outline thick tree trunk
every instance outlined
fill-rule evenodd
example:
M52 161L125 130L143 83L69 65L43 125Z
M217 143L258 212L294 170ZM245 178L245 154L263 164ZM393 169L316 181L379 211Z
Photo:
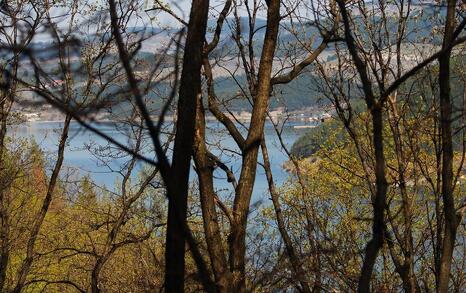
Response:
M99 258L96 262L93 269L91 273L91 292L94 293L100 293L101 291L99 285L99 276L103 266L105 260L103 258Z
M375 175L375 194L372 194L373 215L372 230L372 238L367 244L365 250L365 254L358 284L358 292L362 293L370 292L370 283L375 263L380 250L384 242L384 234L386 230L385 217L384 219L386 201L386 197L388 185L386 180L384 147L383 134L383 101L377 100L372 89L372 82L367 72L367 64L360 58L354 38L351 32L350 22L346 7L345 1L341 0L337 0L341 12L344 25L345 39L347 45L355 66L359 74L366 104L372 118L372 125L373 143L375 163L374 167Z
M189 184L190 163L193 147L196 112L196 100L201 91L201 77L202 51L207 23L209 4L209 0L193 0L191 10L185 47L179 94L178 109L178 117L173 155L172 176L174 190L169 202L168 212L165 261L166 261L165 284L166 292L184 292L185 250L185 239L184 226L186 222L187 201Z
M387 184L385 172L385 159L383 151L383 121L382 108L378 105L374 105L371 110L373 130L373 139L375 160L376 193L373 202L373 211L372 238L368 243L366 247L365 255L358 285L358 292L370 292L370 283L374 266L379 252L383 245L384 239L385 223L384 216L387 188Z
M452 131L452 109L450 87L450 65L451 49L447 54L443 54L439 59L439 80L440 102L440 121L442 145L442 188L441 190L443 202L444 220L444 233L441 254L439 275L438 292L446 293L448 290L453 253L456 237L457 228L459 224L459 218L456 213L453 192L454 180L453 171L453 154ZM453 35L455 27L455 14L456 0L449 0L448 3L447 17L445 25L443 48L448 47L453 40Z
M230 257L229 258L230 268L233 274L234 292L246 292L245 261L246 245L245 241L249 206L254 184L256 172L259 147L262 139L271 86L271 78L272 66L277 40L280 17L280 0L268 0L267 22L266 31L259 68L257 87L255 88L254 103L251 121L248 134L243 151L243 158L240 178L236 191L233 210L234 222L232 226L229 242Z
M114 0L109 0L110 12L112 28L118 48L120 60L123 64L132 94L144 120L149 129L158 160L157 166L165 183L169 203L167 221L167 228L165 258L165 291L170 292L184 292L185 250L186 240L189 245L194 260L198 269L199 275L206 291L211 292L215 291L209 272L186 220L187 200L189 184L190 163L193 147L196 112L196 98L201 92L201 82L200 73L202 61L202 46L205 39L209 4L209 0L194 0L192 4L184 53L183 65L180 84L178 107L178 119L176 125L176 135L171 167L158 137L159 129L155 126L138 87L138 84L131 67L131 58L127 51L119 29L119 17L116 10L116 4Z
M232 283L231 274L228 268L227 258L225 256L221 232L218 220L215 201L216 195L214 189L213 176L213 172L216 163L209 158L205 140L205 117L204 108L202 103L202 99L198 99L197 108L197 120L194 151L194 159L199 180L200 196L201 205L204 227L205 236L212 267L214 273L215 281L218 292L232 292L231 287Z

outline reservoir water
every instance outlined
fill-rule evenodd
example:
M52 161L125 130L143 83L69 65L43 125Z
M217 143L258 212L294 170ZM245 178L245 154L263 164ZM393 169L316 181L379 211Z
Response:
M107 141L95 133L86 130L76 122L71 122L68 143L65 154L63 176L67 175L67 180L77 180L86 174L98 185L104 185L111 190L115 188L115 183L121 181L122 176L118 171L129 159L122 154L113 152L110 158L103 159L94 153L99 152L105 155ZM9 134L17 137L34 139L52 163L57 149L62 122L28 122L12 128ZM231 168L237 178L239 178L241 163L241 157L234 152L238 152L235 143L228 135L224 135L225 131L221 125L212 122L207 124L207 139L212 152L220 157L225 164ZM279 185L289 178L289 173L283 169L283 163L289 159L282 148L272 123L265 123L265 134L275 182ZM307 130L296 126L302 126L304 122L289 122L283 128L281 136L286 146L290 148L295 140ZM267 193L267 183L263 168L258 165L253 197L255 201L262 199ZM95 125L99 130L123 143L127 143L126 136L112 123L100 123ZM215 174L216 178L215 183L217 189L227 193L232 191L231 184L226 181L223 171L216 169ZM142 168L144 164L140 163L137 168Z

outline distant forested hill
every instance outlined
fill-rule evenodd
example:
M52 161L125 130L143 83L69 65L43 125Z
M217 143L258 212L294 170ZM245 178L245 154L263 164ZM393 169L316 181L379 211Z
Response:
M289 84L276 86L270 101L270 109L285 106L292 111L314 106L318 103L328 103L316 87L316 77L308 73L304 73ZM412 5L416 6L408 20L407 38L403 41L407 43L425 42L436 43L440 41L431 33L438 24L438 20L444 12L440 6L425 4L417 5L415 0ZM243 98L234 98L241 90L237 83L243 85L247 84L244 75L238 75L234 77L217 77L215 81L217 95L221 101L227 103L232 111L249 111L251 102ZM221 45L211 54L213 58L223 56L235 56L237 52L237 47L232 36L235 32L236 22L232 17L228 17L222 31ZM158 42L159 38L151 38L150 36L163 36L168 37L176 33L179 29L173 28L141 27L133 27L127 29L126 33L135 35L145 38L147 43ZM42 61L53 60L57 55L56 49L53 49L53 42L50 40L33 43L29 46L31 50ZM162 108L163 98L167 96L171 90L171 84L166 82L157 84L157 86L146 95L151 101L151 108L156 109ZM150 64L161 58L165 59L163 66L170 66L174 60L173 52L161 56L160 52L139 51L136 58ZM303 23L297 30L299 39L313 39L315 47L321 42L319 31L315 27L307 23ZM254 49L258 52L262 46L262 41L264 36L266 20L258 18L255 24L256 29L253 38ZM296 42L296 36L291 33L292 24L283 20L281 24L280 39L280 44L288 44ZM246 42L249 37L249 19L241 16L238 23L241 30L241 37ZM91 42L105 39L108 33L102 33L83 37L82 42ZM208 38L211 38L216 26L216 22L211 20L208 25ZM276 57L282 58L289 53L278 45ZM393 24L393 32L396 32L397 19L388 15L389 23ZM112 88L104 92L108 94L107 100L120 98L112 95ZM144 71L148 66L135 64L135 70ZM105 61L110 62L117 60L117 56L109 55ZM53 70L53 66L58 66L53 62L49 62L48 66ZM78 57L81 53L77 49L72 56ZM75 69L80 67L79 61L72 65ZM363 21L356 16L356 22L360 21L360 26L363 26ZM2 52L1 57L8 57L8 53ZM121 103L121 111L125 110L125 104ZM296 52L304 57L303 52ZM24 54L23 58L27 59L28 55ZM83 74L82 81L87 78ZM364 34L365 29L359 30ZM329 54L329 61L333 55ZM370 6L369 1L365 4ZM79 82L79 75L76 80ZM26 73L31 70L25 70Z
M309 107L314 106L318 103L325 103L327 102L322 94L317 90L316 77L310 74L303 74L287 85L278 85L274 87L274 91L270 101L270 108L273 109L281 106L285 106L290 110L297 110ZM241 89L238 83L244 86L246 83L244 75L235 77L235 79L228 77L223 77L216 79L215 83L216 87L216 92L219 98L224 101L228 101L230 108L235 111L248 110L250 109L250 103L245 99L237 99L230 101L233 96L240 93Z

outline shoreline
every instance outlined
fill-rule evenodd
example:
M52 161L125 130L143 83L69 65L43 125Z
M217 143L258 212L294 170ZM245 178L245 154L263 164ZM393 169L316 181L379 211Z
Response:
M312 128L316 126L316 125L314 120L310 121L309 117L304 118L300 117L293 118L295 117L286 119L289 122L302 122L303 126L296 127L297 129ZM63 123L63 120L27 120L20 123L17 125L27 123L27 124L58 123ZM88 122L95 123L121 123L127 121L123 121L104 119L100 119L94 120ZM214 121L220 122L213 116L206 116L206 121L210 122ZM245 119L237 118L237 120L241 122L246 123L250 122L250 119ZM174 121L173 117L165 117L165 122L172 122ZM71 122L77 123L76 119L72 119ZM157 120L152 120L155 121Z

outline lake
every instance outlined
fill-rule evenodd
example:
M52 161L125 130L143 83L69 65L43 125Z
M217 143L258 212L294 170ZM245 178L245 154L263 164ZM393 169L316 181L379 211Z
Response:
M87 174L97 185L103 185L112 190L117 182L121 181L122 176L118 172L121 166L127 162L129 158L119 154L113 153L112 157L104 160L95 155L95 151L104 152L108 142L96 134L85 130L76 122L71 122L68 143L65 154L64 167L67 172L62 172L62 176L71 173L67 180L75 180ZM46 154L46 158L52 158L57 149L62 122L29 122L13 127L10 131L10 135L23 138L33 138ZM229 166L239 179L241 165L241 157L235 154L238 150L234 142L228 135L224 135L225 129L217 123L209 122L207 126L207 139L211 146L211 151L221 157L222 161ZM280 146L279 140L271 123L265 123L265 133L274 179L278 185L283 183L290 176L282 167L284 162L289 159ZM304 122L288 122L282 132L282 139L289 149L296 139L306 131L306 129L297 129L293 126L302 126ZM260 200L267 194L268 186L263 168L259 165L254 189L253 200ZM115 128L113 123L100 123L95 125L104 133L121 142L126 142L126 137L121 131ZM224 192L231 192L231 184L226 181L224 173L220 170L215 170L215 181L216 187ZM140 163L137 168L142 168L144 164Z

